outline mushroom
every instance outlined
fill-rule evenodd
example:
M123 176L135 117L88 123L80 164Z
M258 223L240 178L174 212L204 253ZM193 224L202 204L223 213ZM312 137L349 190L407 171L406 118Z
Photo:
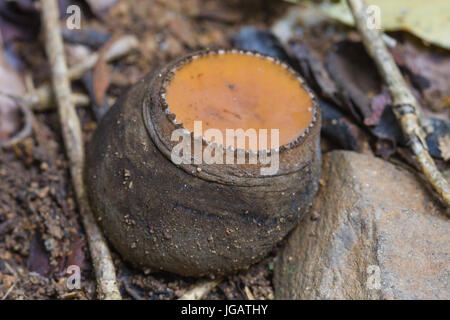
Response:
M188 276L200 276L208 274L227 274L247 267L262 258L290 231L298 224L300 218L308 209L317 190L321 159L319 143L320 131L320 112L316 99L301 77L286 64L272 57L253 52L233 49L195 52L153 71L122 96L101 121L88 147L85 177L91 205L108 239L123 257L138 267L167 271Z

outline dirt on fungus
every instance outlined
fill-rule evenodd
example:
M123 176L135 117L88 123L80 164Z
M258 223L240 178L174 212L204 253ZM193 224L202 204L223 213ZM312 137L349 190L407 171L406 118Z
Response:
M12 149L0 152L0 299L96 299L95 280L92 268L86 239L76 207L56 111L37 115L33 135ZM158 1L139 0L135 1L118 1L100 20L94 18L83 20L83 28L99 30L113 36L132 34L139 38L139 50L108 66L110 84L107 94L115 98L147 73L155 63L165 63L192 50L210 47L230 47L232 35L245 24L266 27L284 10L284 5L274 5L265 1L219 1L185 0ZM112 254L121 291L124 299L174 299L181 296L196 280L165 273L135 270L123 262L118 254L112 248ZM256 299L273 299L272 273L277 247L270 256L247 270L227 278L207 295L205 299L249 299L248 291ZM36 87L49 80L50 76L42 41L37 40L18 43L17 54L32 73ZM82 265L81 290L68 290L66 268L72 264ZM78 108L85 140L89 140L96 123L89 109ZM66 45L69 55L77 51L73 46Z

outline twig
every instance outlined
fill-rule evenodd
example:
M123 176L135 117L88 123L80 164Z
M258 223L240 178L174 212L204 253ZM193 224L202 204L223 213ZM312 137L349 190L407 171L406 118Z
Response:
M52 82L56 100L58 105L58 109L65 148L70 164L72 181L78 205L87 237L96 277L98 293L100 299L122 299L117 284L114 266L107 245L90 209L85 191L83 180L84 158L84 151L82 137L79 120L75 109L71 99L71 91L65 59L61 34L58 18L59 14L58 5L56 0L41 0L41 20L45 29L46 51L51 66L52 76Z
M52 103L54 98L51 86L44 84L33 91L23 96L22 99L28 103L36 111L45 111L51 109ZM106 62L111 62L127 54L138 47L138 40L133 36L123 36L111 44L104 57ZM92 53L85 59L68 70L68 76L71 81L80 79L83 74L95 66L99 58L99 53ZM85 105L87 96L79 97L74 98L74 105Z
M24 102L31 106L32 110L36 112L43 112L51 110L57 107L56 106L52 89L49 84L44 84L36 89L20 97ZM77 93L73 92L72 95L72 100L73 104L77 107L84 107L89 105L90 101L89 97L85 94L81 93Z
M251 291L248 287L249 286L245 286L244 291L247 296L248 300L255 300L255 299Z
M223 280L223 277L217 277L216 279L212 280L201 280L199 281L180 297L179 300L200 300L205 296Z
M106 62L110 62L119 58L127 54L138 47L138 40L133 36L124 36L113 42L109 48L105 53L104 58ZM78 79L88 70L92 69L96 65L99 58L100 57L98 53L93 53L90 55L80 63L69 69L68 75L71 80Z
M19 132L12 137L7 140L0 143L0 148L8 148L18 143L26 138L31 135L32 131L34 118L31 110L30 109L29 105L18 99L12 95L6 94L0 92L1 95L4 95L15 101L19 107L23 115L24 124Z
M19 276L15 269L11 267L8 262L4 261L6 262L4 262L6 269L8 269L9 273L10 271L12 275L17 278Z
M426 134L420 123L422 114L420 106L417 101L408 88L404 79L393 59L386 47L379 33L376 29L369 29L367 25L368 17L367 12L367 8L363 0L347 0L353 15L355 22L357 28L362 37L363 42L367 51L375 62L380 73L389 90L393 103L393 111L402 129L403 133L414 156L420 168L428 181L437 193L442 201L448 206L450 206L450 189L447 182L437 168L428 152L428 148L425 140Z
M76 291L72 291L74 292L69 292L61 295L60 298L63 299L73 299L79 296L79 293Z
M17 272L10 266L8 262L5 261L4 263L6 268L16 279L9 289L7 291L4 296L3 296L1 300L6 300L9 295L15 287L19 280L18 278L19 276Z
M12 291L15 287L17 283L17 280L16 280L7 291L5 294L6 295L2 297L2 300L6 300L6 299L8 296Z
M129 285L127 281L122 281L122 285L123 284L126 291L134 300L144 300L140 294L133 288Z

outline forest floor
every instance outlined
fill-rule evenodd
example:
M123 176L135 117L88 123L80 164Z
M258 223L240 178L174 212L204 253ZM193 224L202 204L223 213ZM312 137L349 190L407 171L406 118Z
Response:
M222 1L200 0L141 0L127 1L103 0L96 3L114 3L107 11L92 6L93 1L59 0L64 43L69 66L74 66L94 52L98 52L101 58L94 68L72 83L73 90L88 95L89 102L77 108L83 131L84 143L88 143L104 110L131 86L156 66L164 64L191 51L209 48L229 48L236 44L236 37L245 25L268 31L295 6L287 1L263 0L238 0ZM74 195L57 111L34 112L33 132L29 137L9 148L0 149L0 299L96 299L96 284L87 243ZM292 41L283 43L289 54L286 60L303 75L319 98L322 111L322 152L338 149L352 150L398 163L412 171L417 169L390 108L390 97L369 56L365 53L359 34L350 27L330 23L313 11L304 9L297 17L301 21L289 37ZM390 50L413 92L419 99L427 116L433 119L426 143L439 169L448 173L450 166L450 125L448 121L450 110L450 54L404 32L391 32L388 41L396 43ZM3 39L3 50L0 61L0 93L7 87L21 95L31 82L35 88L50 83L51 73L45 50L44 38L35 1L24 0L14 9L0 1L0 27ZM124 299L177 299L199 280L151 270L137 270L123 260L111 246L111 250L122 295ZM265 259L243 271L227 277L207 295L204 299L274 299L273 272L283 241ZM112 42L126 35L135 36L138 40L137 48L108 64L102 58ZM4 117L5 97L0 94L0 142L24 125L19 116ZM74 3L80 4L82 12L81 25L82 37L65 28L67 16L65 8ZM82 266L81 290L70 290L67 285L67 268L71 265ZM262 34L258 42L283 57L284 51L271 46L273 39ZM28 82L18 85L14 74L18 74ZM289 25L289 17L279 24L280 30ZM5 67L6 59L12 67Z
M94 277L90 261L88 247L76 206L56 112L52 111L36 115L33 135L11 149L0 152L0 299L42 299L69 298L92 299L96 297ZM269 24L278 11L283 12L283 5L272 6L254 1L243 4L239 1L155 1L139 0L135 1L122 1L116 4L100 19L92 16L82 19L82 28L98 30L114 38L127 34L135 35L139 40L139 49L117 61L110 70L108 96L115 98L147 73L156 64L162 64L189 51L209 47L231 47L230 37L245 23L263 27ZM111 248L121 291L125 299L173 299L181 296L197 280L166 273L136 270L123 261L117 253ZM272 273L276 248L270 256L247 270L227 278L207 295L206 299L248 299L248 291L256 299L273 299ZM31 73L35 85L51 80L42 36L33 41L21 42L17 54ZM81 290L72 292L66 287L67 267L73 264L83 266ZM89 109L79 108L85 141L88 141L97 124ZM76 45L67 45L70 64L70 54L76 55L79 49Z

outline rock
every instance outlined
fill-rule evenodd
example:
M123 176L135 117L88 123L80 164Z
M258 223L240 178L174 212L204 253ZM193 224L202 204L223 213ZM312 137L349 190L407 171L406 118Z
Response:
M450 227L444 210L425 187L425 183L409 171L373 157L346 151L334 151L324 156L320 190L315 200L311 211L293 232L277 262L274 277L276 299L450 299L449 279Z

